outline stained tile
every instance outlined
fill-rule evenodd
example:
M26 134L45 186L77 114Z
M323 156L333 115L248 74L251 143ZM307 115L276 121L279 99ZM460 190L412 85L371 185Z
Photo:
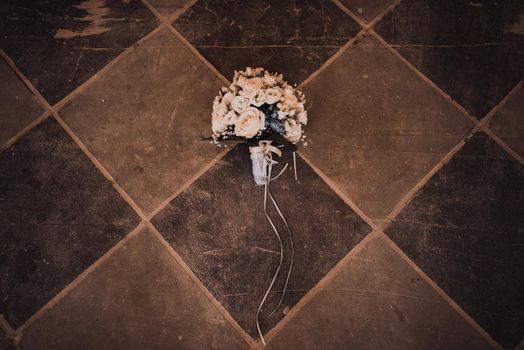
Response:
M182 14L186 10L186 6L188 6L193 0L149 0L149 3L163 16L167 18L175 17Z
M0 333L0 350L14 350L16 349L14 345L8 340L5 334L1 332Z
M247 332L256 337L255 315L259 304L277 268L280 257L279 243L267 221L263 209L263 188L255 186L251 171L251 164L247 147L241 145L231 151L187 190L178 196L153 219L153 223L205 285ZM276 324L292 306L370 231L369 227L348 207L337 196L313 171L299 156L297 160L298 182L294 180L293 171L290 167L283 175L272 183L272 193L289 223L293 235L295 250L295 260L288 291L280 308L270 317L261 317L261 326L264 332ZM270 208L269 212L283 237L284 251L283 271L289 266L291 249L284 226L275 210ZM268 315L277 304L287 271L282 272L263 312ZM280 166L287 162L292 164L291 151L286 151Z
M49 102L53 105L93 75L119 54L157 26L158 22L151 12L138 0L88 0L58 1L6 0L0 6L0 46Z
M524 38L523 34L524 16L524 3L518 0L500 1L488 1L422 0L403 1L374 28L380 35L407 59L473 115L480 118L490 111L516 84L524 75Z
M0 240L0 311L14 329L19 326L118 241L136 225L138 220L131 208L124 202L110 184L98 171L91 162L53 119L47 119L6 150L0 156L0 225L2 232Z
M340 2L355 14L367 22L371 21L383 12L396 1L392 0L340 0Z
M360 28L355 22L333 3L322 0L318 1L308 0L303 1L251 0L248 7L244 2L237 0L200 0L174 22L173 26L188 40L228 79L232 78L234 70L241 69L247 66L262 66L271 71L283 73L289 82L300 83L316 70L343 45L356 35Z
M524 283L524 167L507 154L484 134L476 134L455 157L436 174L394 221L387 233L409 257L496 340L505 347L514 348L524 336L524 301L523 297Z
M131 238L108 259L66 296L63 300L29 328L25 333L22 342L23 349L212 349L248 349L248 346L206 296L159 242L148 229L144 229L137 235Z
M374 238L356 255L347 264L344 269L317 294L269 343L268 349L428 349L487 349L491 348L465 320L425 282L394 252L380 239Z
M472 127L471 121L418 77L392 54L371 38L366 37L341 56L305 88L306 95L310 104L309 108L310 120L306 131L311 144L303 153L327 175L368 215L376 219L382 219L391 211L396 203L455 145L465 136Z
M489 126L492 131L503 140L515 151L522 157L524 157L524 88L521 87L492 118Z
M4 149L7 142L42 113L43 111L36 99L29 91L19 78L3 60L0 60L0 75L3 79L0 79L0 150Z
M142 208L149 212L154 209L179 188L202 167L218 154L219 149L200 139L211 134L210 122L211 104L223 83L183 44L169 30L161 30L120 61L105 75L67 105L60 112L68 124L115 178L128 194L132 196Z

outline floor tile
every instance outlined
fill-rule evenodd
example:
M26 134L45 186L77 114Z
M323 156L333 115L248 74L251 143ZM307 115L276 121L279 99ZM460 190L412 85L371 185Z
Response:
M234 70L242 69L248 66L262 66L270 71L282 73L289 82L300 83L316 70L343 45L356 35L361 27L333 3L324 0L316 1L311 0L299 1L255 0L250 1L248 6L240 0L200 0L174 22L174 27L188 40L228 79L232 78Z
M368 242L364 248L348 262L345 268L308 303L299 312L269 343L268 349L404 349L490 349L490 347L470 325L460 316L394 252L380 239L375 238Z
M263 207L263 188L254 186L248 149L243 145L235 148L155 217L153 223L204 284L247 332L256 337L255 313L278 265L280 250L278 242L264 214ZM280 308L270 317L261 317L261 326L264 332L276 324L292 306L371 230L312 170L304 161L297 157L298 182L294 179L293 170L288 168L283 175L272 183L272 191L278 204L289 223L293 235L295 247L295 260L288 291ZM277 304L290 261L290 246L284 226L274 209L268 210L284 239L284 269L264 310L267 315ZM291 153L288 149L280 163L292 162Z
M161 31L137 47L106 74L62 109L60 113L69 125L124 189L145 211L150 212L178 189L192 176L220 152L219 148L200 139L211 135L211 107L213 99L223 84L197 57L168 30Z
M138 0L72 0L48 0L35 2L31 0L6 0L0 7L0 46L51 104L56 103L74 89L93 75L119 54L157 26L158 22L151 12Z
M453 299L503 346L513 349L524 336L524 259L524 168L484 134L476 134L454 158L437 173L400 214L386 232L409 257Z
M402 55L478 119L488 113L516 84L524 75L524 38L523 33L524 3L518 0L500 1L490 1L422 0L405 0L398 6L376 26L375 30Z
M47 119L6 150L0 156L0 226L2 230L0 241L0 311L14 328L19 326L132 229L138 222L136 215L84 154L53 119Z
M0 150L4 149L7 142L42 113L43 109L38 103L36 99L4 60L0 60L0 75L3 79L0 79Z
M341 0L339 1L356 15L367 22L371 21L379 15L395 2L395 0Z
M174 16L181 15L184 11L184 7L193 1L191 0L148 0L149 3L163 16L168 19Z
M6 337L4 333L0 332L0 350L14 350L16 349L14 345L11 344L11 343Z
M524 121L523 117L524 109L524 89L522 86L493 117L490 121L489 128L498 136L503 140L516 152L522 157L524 158Z
M311 145L304 150L304 154L342 189L371 218L382 219L391 211L396 203L454 146L466 135L473 125L470 120L417 76L396 57L372 38L366 37L348 50L306 87L305 92L309 102L309 121L306 131Z
M190 277L174 260L166 249L148 229L144 229L138 235L131 238L108 259L74 289L56 306L29 328L23 337L22 344L24 350L35 349L215 349L248 349L247 345Z

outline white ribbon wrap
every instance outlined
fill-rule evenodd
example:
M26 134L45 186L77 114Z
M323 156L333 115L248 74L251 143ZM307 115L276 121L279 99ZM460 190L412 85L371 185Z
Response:
M274 153L280 157L283 153L276 147L271 145L272 141L260 141L258 146L253 146L249 148L250 152L250 156L252 161L252 169L253 175L255 182L258 186L265 186L268 176L268 166L277 163L272 160L272 153Z

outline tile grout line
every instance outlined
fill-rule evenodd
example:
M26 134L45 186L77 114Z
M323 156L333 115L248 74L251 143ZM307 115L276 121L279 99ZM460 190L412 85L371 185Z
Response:
M496 143L502 148L511 156L517 161L524 166L524 158L521 156L515 151L505 142L497 135L486 125L483 125L481 129L486 134Z
M223 317L227 320L229 324L236 332L251 348L255 348L257 342L243 329L224 307L206 287L174 249L171 245L162 235L151 222L147 221L146 226L151 230L154 235L167 251L174 260L187 274L193 282L204 294Z
M506 96L485 115L480 122L481 122L483 126L488 125L496 113L504 107L512 98L524 85L524 78L522 78L509 92Z
M338 187L338 185L326 175L318 168L306 157L299 150L298 155L304 160L323 181L323 182L327 184L330 189L335 192L340 199L348 206L365 222L370 226L372 230L376 230L380 229L372 219L366 215L346 193Z
M69 127L59 115L56 111L53 111L52 114L54 118L60 125L64 130L91 161L92 163L105 178L110 182L112 186L120 195L124 200L136 213L141 219L145 219L146 215L140 207L125 191L117 182L109 172L105 168L102 164L89 150L85 145L73 131Z
M176 30L166 18L161 14L150 4L148 0L141 0L144 5L154 14L161 23L161 25L167 29L173 34L194 54L199 58L201 62L205 65L223 82L228 86L232 83L220 73L205 57L201 55L195 47Z
M10 147L17 141L21 138L37 125L44 121L45 120L50 116L49 110L46 110L40 114L37 118L32 121L21 130L18 132L0 147L0 152L4 151Z
M383 231L378 231L378 237L382 240L395 252L440 296L450 305L452 309L456 312L485 340L495 349L503 350L503 347L499 344L490 336L488 332L479 325L443 290L419 267L403 252L401 248L396 245Z
M324 287L328 284L345 269L354 256L360 252L370 241L377 239L378 235L377 230L372 230L359 242L326 273L291 309L289 313L283 318L271 329L266 333L265 338L268 343L284 329L300 312L312 300L322 291ZM260 339L257 343L261 345Z
M369 32L375 39L381 43L383 47L384 47L394 55L409 68L420 78L432 87L439 94L475 123L479 123L479 120L473 116L461 105L439 87L416 67L406 59L396 50L390 45L378 34L372 29Z
M234 147L229 147L218 154L209 162L197 172L186 181L181 187L168 197L157 207L149 214L145 218L145 220L150 221L172 201L187 189L202 176L217 163L236 146L232 146Z
M395 8L399 4L401 0L396 0L385 9L381 12L369 22L364 19L362 19L351 10L343 4L338 0L332 0L330 1L339 7L339 8L358 23L366 32L373 28L381 19Z
M19 336L23 336L23 334L30 326L44 315L64 298L90 275L95 271L128 241L139 233L147 225L143 220L119 241L108 250L98 259L84 270L43 306L20 326L15 330L15 334Z
M180 8L173 13L167 16L164 16L158 11L160 15L166 19L170 24L183 14L189 10L189 8L193 6L198 0L191 0L187 2Z

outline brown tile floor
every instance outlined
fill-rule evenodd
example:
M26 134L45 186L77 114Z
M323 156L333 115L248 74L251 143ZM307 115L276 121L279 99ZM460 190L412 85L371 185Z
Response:
M0 6L0 302L0 349L252 349L262 347L255 328L255 309L279 259L278 245L262 213L262 193L252 183L247 150L242 145L227 152L200 139L210 133L210 107L215 94L235 68L248 64L266 66L303 85L309 106L308 147L300 149L295 182L292 167L274 183L274 192L295 234L296 263L283 306L271 317L262 316L262 326L270 349L524 349L524 104L524 7L520 1L353 0L285 1L255 0L135 0L9 1ZM279 297L276 291L270 298L270 305ZM288 150L284 160L292 163Z

